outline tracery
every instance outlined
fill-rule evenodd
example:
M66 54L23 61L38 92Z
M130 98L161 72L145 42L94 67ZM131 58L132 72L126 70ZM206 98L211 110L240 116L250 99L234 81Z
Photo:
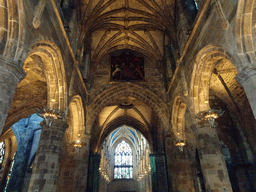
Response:
M123 140L122 142L118 144L115 150L115 154L114 171L114 179L132 179L133 175L133 167L132 162L133 164L132 157L132 151L128 143L127 143Z
M6 143L2 142L0 144L0 167L2 164L4 159L5 151L5 144Z

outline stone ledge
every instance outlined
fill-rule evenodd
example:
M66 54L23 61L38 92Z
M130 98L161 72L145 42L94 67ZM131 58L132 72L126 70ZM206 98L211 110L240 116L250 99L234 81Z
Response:
M12 61L8 60L3 59L5 58L0 57L0 70L1 70L5 71L14 75L14 77L16 77L18 81L21 81L26 75L25 71L19 66L17 62Z

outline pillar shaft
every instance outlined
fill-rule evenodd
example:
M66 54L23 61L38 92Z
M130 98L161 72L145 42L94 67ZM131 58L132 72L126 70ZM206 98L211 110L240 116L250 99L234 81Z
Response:
M18 65L18 63L7 61L0 57L0 107L0 133L1 135L2 131L8 112L12 101L14 97L15 91L18 84L26 75L26 74L22 68Z
M177 147L179 146L175 146L175 144L171 138L167 137L166 140L166 151L167 161L168 171L169 187L172 188L168 191L183 192L195 192L195 188L193 174L192 162L189 158L189 147L190 146L186 145L182 148Z
M57 182L59 173L60 157L63 145L63 140L66 129L68 126L66 122L61 119L51 121L53 122L49 124L44 120L42 124L42 131L37 154L35 162L33 166L33 171L30 182L29 191L35 191L39 192L48 191L55 192L56 190Z
M99 178L100 176L99 171L100 161L101 157L100 154L91 154L90 157L89 176L88 174L89 177L87 191L94 192L98 192L99 188Z
M81 141L83 144L84 145L80 148L78 157L76 158L78 165L76 168L76 179L77 179L75 187L77 192L84 191L86 190L87 184L88 167L89 155L90 137L89 135L84 135L82 140Z
M164 192L168 192L168 188L167 177L166 168L165 155L160 153L158 154L151 154L150 157L151 172L152 178L152 191L155 192L160 192L158 191Z
M65 152L62 159L60 172L58 184L57 191L70 191L75 192L86 191L87 183L88 166L89 156L89 147L90 137L91 136L83 134L80 141L81 146L77 147L77 143L73 143L67 144L66 145L64 150Z
M218 138L216 129L215 127L211 127L208 121L201 121L196 125L195 133L199 155L200 162L204 180L206 189L207 192L214 191L219 191L232 192L232 189L226 165L221 149Z

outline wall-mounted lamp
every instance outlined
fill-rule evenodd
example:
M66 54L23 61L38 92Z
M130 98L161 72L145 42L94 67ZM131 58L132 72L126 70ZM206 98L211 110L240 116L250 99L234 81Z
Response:
M79 153L81 147L82 147L86 144L80 141L82 140L79 139L74 142L73 143L73 147L75 148L75 152L78 153Z
M206 120L210 123L211 127L214 127L215 119L216 119L224 114L225 111L221 109L210 109L205 111L199 112L200 113L196 114L196 118L200 119L201 120Z
M56 119L65 117L65 113L57 109L51 109L47 107L46 108L38 109L37 108L36 114L45 119L46 124L49 126L51 126L53 120Z
M175 146L179 147L180 151L183 151L183 149L186 144L184 140L181 140L177 142L176 141Z

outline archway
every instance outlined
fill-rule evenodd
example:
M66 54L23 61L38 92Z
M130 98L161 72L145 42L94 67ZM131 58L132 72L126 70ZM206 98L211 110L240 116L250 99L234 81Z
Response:
M151 153L151 147L146 138L137 130L131 127L126 125L119 126L109 133L102 143L101 151L100 174L100 183L99 188L101 192L108 191L118 191L122 190L131 191L144 191L149 192L152 190L151 185L151 171L149 154Z
M250 132L254 132L250 123L246 121L248 117L244 118L244 111L252 117L252 112L251 110L243 88L238 84L235 78L238 72L234 65L235 63L231 56L221 47L210 45L202 49L197 55L192 75L190 94L191 98L191 112L195 115L200 112L209 110L210 108L215 109L220 108L229 114L233 114L232 120L238 124L242 125L243 129L239 129L239 126L234 126L232 130L230 130L229 134L236 132L243 138L244 130L245 129ZM197 142L197 147L201 148L199 151L199 157L202 164L206 155L204 150L200 143L204 142L207 143L207 140L203 141L202 136L200 140L200 135L206 137L205 135L209 136L210 140L208 140L208 144L215 139L218 141L214 148L221 148L219 142L219 134L225 131L225 126L222 126L226 119L219 118L221 123L219 126L215 126L211 134L209 129L208 133L203 132L203 127L206 131L206 125L194 119L197 127L195 130ZM223 166L223 170L228 178L228 172L225 161L223 161L223 157L219 157L219 161ZM244 143L245 151L251 151L247 146L251 144L243 139L242 143ZM217 97L225 105L215 105L216 101L213 97ZM202 168L203 175L207 178L207 172ZM221 150L217 150L220 156L223 156ZM206 179L207 186L212 181ZM215 145L211 144L212 148ZM225 118L228 119L224 113Z
M64 145L60 168L60 172L57 187L57 191L64 191L71 192L75 188L80 191L84 191L86 189L87 181L88 157L89 157L89 141L90 137L88 137L85 133L84 118L85 120L84 112L84 108L83 104L82 99L78 94L71 99L69 106L67 117L67 122L69 126L65 133Z
M31 69L35 74L38 70L38 67L41 68L40 76L45 76L47 84L47 107L56 109L63 110L67 107L67 87L65 71L64 65L61 53L58 47L53 43L49 41L45 40L44 41L40 41L34 44L24 65L24 70L28 73ZM37 66L31 66L31 60L37 63Z
M1 149L2 155L1 153L2 157L0 172L0 190L3 191L5 187L8 180L8 178L12 164L13 159L16 151L17 149L17 141L15 136L13 132L12 132L10 128L9 131L5 132L1 137L0 143L4 144L4 148Z
M255 20L253 19L255 16L255 10L252 8L256 5L254 0L239 0L237 11L236 24L236 37L237 49L238 55L241 60L241 63L239 63L238 70L240 71L246 68L251 69L249 70L255 69L256 58L255 53L255 43L253 40L256 36L254 28L255 24ZM253 71L255 74L254 70Z
M151 152L152 163L151 163L154 168L153 172L154 176L154 186L154 190L166 190L167 186L166 173L166 169L165 164L160 162L166 161L165 160L162 135L164 130L168 129L169 125L168 117L169 115L169 111L165 102L161 98L151 91L139 85L131 83L117 83L108 89L100 90L99 93L95 93L92 97L91 103L87 109L91 114L87 113L87 132L91 133L91 144L90 167L89 174L90 176L87 190L93 190L93 187L97 187L97 179L100 178L97 171L99 167L102 148L101 148L106 140L113 131L123 126L128 126L133 128L140 132L147 141ZM166 185L160 185L163 179ZM147 183L144 179L142 182ZM157 172L157 169L162 170Z
M172 116L170 125L170 129L168 133L165 138L165 150L167 163L168 173L168 180L170 188L174 191L195 192L195 187L193 161L191 158L191 148L192 144L191 139L189 140L188 134L188 129L186 129L186 125L185 123L189 120L186 120L187 106L181 96L175 96L172 111Z
M164 128L168 129L169 123L168 119L169 113L169 111L165 102L158 96L151 91L141 86L134 84L127 82L129 83L124 83L115 85L108 89L102 90L95 94L96 96L92 99L91 103L88 107L88 111L90 111L90 114L87 114L86 130L89 134L91 130L94 122L97 116L104 107L113 104L120 104L120 98L126 98L130 97L138 100L142 102L154 110L158 117L162 121Z
M33 45L32 50L27 58L24 63L23 69L27 74L25 78L18 84L14 98L10 108L6 122L3 131L5 131L13 124L21 119L26 117L36 112L36 110L46 107L62 110L66 109L67 105L67 92L65 72L61 54L59 48L53 43L49 41L40 41Z
M184 141L184 143L186 139L185 130L185 115L187 106L186 105L181 97L177 96L174 101L174 103L172 111L172 121L171 119L172 127L171 132L176 136L176 140L179 142L180 141Z
M68 143L74 143L80 141L83 136L85 132L85 123L84 118L85 120L84 111L84 107L82 102L82 98L78 95L77 95L73 97L70 102L69 107L68 115L67 115L69 127L66 131L65 136L65 142Z
M1 100L2 102L0 110L0 130L1 134L7 115L8 111L12 102L17 85L26 75L22 69L23 59L25 58L22 58L24 49L24 30L24 23L25 19L24 14L23 0L4 0L0 2L0 15L1 13L0 29L0 74L2 81L0 85L0 89L5 91L1 91Z
M3 18L2 19L0 23L1 50L0 55L4 56L6 58L16 61L17 61L22 58L21 57L23 53L24 45L24 41L25 37L24 28L25 17L23 4L23 0L3 0L0 4L1 10L0 8L0 13Z
M221 47L209 45L201 50L197 55L194 66L192 76L190 88L191 103L192 111L196 114L201 111L204 111L209 109L209 91L210 81L215 65L224 60L232 61L232 59ZM231 70L233 74L236 70L233 66Z

